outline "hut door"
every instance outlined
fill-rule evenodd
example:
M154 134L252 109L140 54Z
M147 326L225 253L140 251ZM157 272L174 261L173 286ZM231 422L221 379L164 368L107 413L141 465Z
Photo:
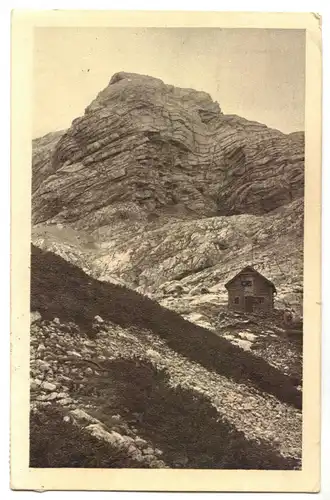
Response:
M245 299L245 311L248 312L253 312L253 308L254 298L253 296L246 296Z

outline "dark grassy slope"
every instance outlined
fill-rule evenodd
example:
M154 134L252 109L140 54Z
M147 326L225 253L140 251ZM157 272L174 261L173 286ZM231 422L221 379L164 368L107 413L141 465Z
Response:
M102 421L110 430L113 425L112 416L115 411L123 416L125 421L138 430L138 435L152 442L154 446L159 447L163 452L162 458L169 467L197 468L289 470L299 468L300 461L291 457L284 458L268 443L263 439L249 440L221 415L205 396L189 389L178 386L174 387L170 385L170 378L167 371L157 368L147 361L143 361L137 358L127 359L120 358L106 362L108 375L95 377L95 385L82 387L77 395L80 399L83 394L87 401L94 403L94 409L88 409L91 414ZM186 457L187 461L183 464L178 463L178 454Z
M117 450L109 444L101 441L95 437L69 423L65 423L61 411L53 407L49 407L40 412L30 414L30 467L39 468L122 468L142 467L140 463L132 459L128 458L125 452Z
M223 418L203 395L179 386L174 387L170 386L168 372L158 369L150 363L134 358L129 360L125 359L117 359L109 362L109 374L97 381L93 387L86 385L77 394L79 398L85 397L90 402L96 401L95 409L89 409L89 413L102 421L106 430L127 433L128 425L137 428L139 436L148 440L163 451L162 459L170 468L188 468L286 470L300 469L300 461L292 457L284 457L268 443L261 438L255 441L246 439L245 435ZM125 452L97 439L84 430L70 423L63 421L63 411L53 407L48 407L39 412L30 414L30 467L131 468L147 467L149 466L126 456ZM114 411L119 413L125 418L119 423L112 420ZM95 386L99 392L95 395Z
M251 383L261 390L272 394L280 400L301 408L302 404L301 395L294 385L301 383L294 378L286 376L263 360L233 345L224 339L217 336L210 331L184 320L179 314L164 308L150 299L132 290L113 284L96 280L86 274L79 268L69 263L53 253L44 251L32 245L31 256L31 310L38 310L44 318L58 317L64 321L75 321L87 334L92 328L93 318L98 315L123 327L134 326L151 330L165 340L171 348L206 367L235 380L240 383Z

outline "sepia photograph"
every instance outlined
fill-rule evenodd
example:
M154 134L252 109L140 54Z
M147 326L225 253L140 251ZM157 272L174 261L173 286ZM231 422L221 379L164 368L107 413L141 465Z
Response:
M67 23L33 25L30 52L29 158L23 190L30 192L22 216L26 218L28 272L25 286L28 314L24 356L27 364L24 383L28 384L26 423L28 429L27 470L69 472L73 469L104 470L150 469L208 471L272 471L300 473L304 470L303 430L309 397L304 356L317 356L307 375L318 381L318 352L306 348L307 337L319 343L319 307L315 305L319 299L318 215L311 221L308 200L317 208L318 192L306 180L319 177L318 150L307 176L307 26L231 25L141 25L132 25L71 25ZM306 250L307 225L311 226L310 248Z

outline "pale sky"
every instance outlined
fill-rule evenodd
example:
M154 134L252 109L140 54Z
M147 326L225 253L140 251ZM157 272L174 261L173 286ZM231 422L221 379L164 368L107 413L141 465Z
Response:
M34 42L34 100L33 137L39 137L47 133L69 127L73 119L83 114L86 107L107 84L113 74L122 71L141 73L160 78L166 83L177 86L192 88L208 92L214 100L218 101L223 112L258 121L287 133L304 129L305 69L305 32L300 30L191 28L36 28Z

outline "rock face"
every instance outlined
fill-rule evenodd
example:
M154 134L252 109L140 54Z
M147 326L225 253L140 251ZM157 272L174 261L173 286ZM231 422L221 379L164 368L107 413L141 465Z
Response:
M181 221L173 220L153 229L149 226L143 225L131 232L127 229L125 236L114 238L116 244L109 244L106 252L94 261L102 268L105 275L121 275L126 282L136 284L141 292L155 293L166 282L178 282L189 292L199 284L216 291L220 289L226 294L223 284L252 259L256 268L273 280L279 289L279 298L284 298L287 292L287 285L293 286L301 284L302 264L303 205L302 200L298 200L265 216L243 215L232 217L219 216L195 220Z
M303 196L304 151L302 134L287 135L262 125L231 115L224 115L208 94L189 89L183 89L164 84L161 80L136 74L118 73L113 76L109 84L86 109L84 116L74 120L69 130L51 137L45 146L45 138L37 145L34 165L35 175L33 206L33 219L35 223L48 221L73 223L80 228L93 229L126 218L136 219L169 215L190 217L249 213L263 214ZM46 159L44 152L47 146L51 156Z
M154 297L183 314L202 313L203 304L224 304L226 300L224 283L243 266L251 264L275 283L278 290L277 307L292 306L300 315L302 306L304 151L304 133L285 134L234 115L225 115L208 94L190 89L176 88L152 77L127 73L116 73L108 85L86 109L84 116L76 119L67 131L51 134L34 141L33 174L33 239L38 246L51 250L83 268L85 272L102 280L125 284ZM182 287L183 298L172 292L176 286Z
M50 153L56 145L59 140L65 131L57 131L59 132L50 133L41 138L33 140L33 166L32 189L33 193L39 186L41 182L50 175L52 174L51 156Z

